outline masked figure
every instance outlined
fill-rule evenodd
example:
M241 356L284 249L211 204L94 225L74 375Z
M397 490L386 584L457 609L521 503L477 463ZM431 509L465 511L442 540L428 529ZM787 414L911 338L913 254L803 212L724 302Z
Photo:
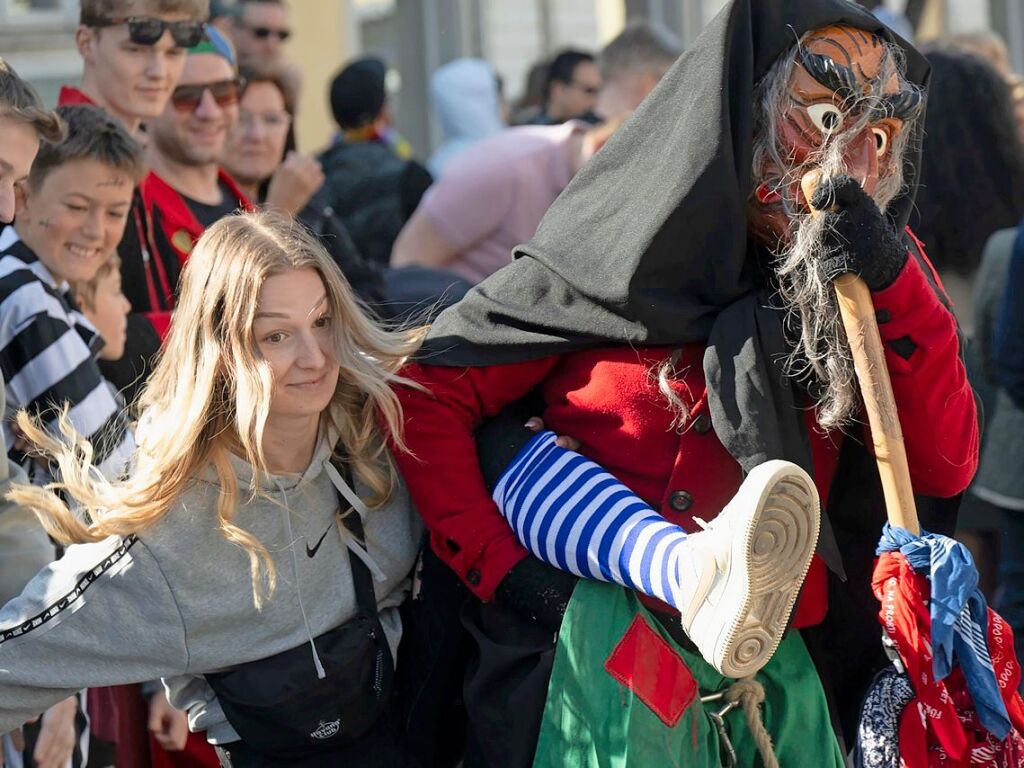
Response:
M924 528L950 534L955 523L955 501L976 470L978 426L974 399L960 359L956 322L920 243L905 227L913 202L927 74L924 58L856 5L842 0L732 0L602 151L574 179L512 264L482 283L436 322L421 362L407 371L424 389L402 389L410 452L398 459L438 554L476 595L462 614L476 647L464 690L470 729L466 766L719 765L735 750L738 765L751 765L764 742L722 698L736 676L755 676L764 722L782 766L842 766L843 743L872 674L885 664L870 586L873 551L886 512L831 280L844 272L859 273L872 291ZM528 393L550 430L579 440L579 453L559 449L550 433L527 439L485 426L479 463L473 430ZM824 179L810 203L824 214L812 216L799 182L816 168Z

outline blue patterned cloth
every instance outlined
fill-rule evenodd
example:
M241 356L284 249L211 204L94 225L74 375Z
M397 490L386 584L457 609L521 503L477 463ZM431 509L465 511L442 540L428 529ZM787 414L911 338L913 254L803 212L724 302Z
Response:
M901 715L915 694L908 678L891 665L879 672L868 691L862 704L853 762L856 768L900 768L899 724Z

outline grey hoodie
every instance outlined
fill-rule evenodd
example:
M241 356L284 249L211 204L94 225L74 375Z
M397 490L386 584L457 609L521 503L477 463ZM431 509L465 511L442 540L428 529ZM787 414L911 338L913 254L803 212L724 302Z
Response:
M255 535L269 550L277 569L277 589L259 612L254 605L247 553L225 540L217 528L216 501L219 488L213 480L195 480L161 522L140 535L69 547L64 557L43 569L16 598L0 609L0 733L6 732L79 689L163 678L172 704L188 712L191 729L206 730L212 744L238 740L202 676L308 643L311 668L318 665L310 640L350 619L356 611L349 556L359 546L337 521L338 491L326 466L333 441L322 438L309 468L300 477L272 476L263 496L239 506L234 523ZM421 528L403 484L382 507L370 511L363 519L376 592L383 625L394 654L402 630L397 608L406 596ZM241 489L247 488L253 471L244 461L234 460ZM367 493L357 482L354 492L365 497Z

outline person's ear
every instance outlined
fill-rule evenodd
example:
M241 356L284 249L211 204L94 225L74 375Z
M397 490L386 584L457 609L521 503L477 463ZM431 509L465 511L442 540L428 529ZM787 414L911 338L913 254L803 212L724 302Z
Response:
M16 218L24 223L30 223L31 219L30 207L29 203L31 197L28 182L22 182L14 186L15 204Z
M79 25L75 31L75 42L78 52L85 63L91 66L95 64L95 50L97 39L97 30L91 27L84 25Z

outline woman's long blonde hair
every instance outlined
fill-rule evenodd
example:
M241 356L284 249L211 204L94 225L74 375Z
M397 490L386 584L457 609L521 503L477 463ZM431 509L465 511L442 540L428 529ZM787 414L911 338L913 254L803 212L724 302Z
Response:
M324 414L339 436L355 475L371 489L370 506L379 505L389 496L396 478L384 431L402 446L402 413L392 387L404 362L417 350L427 329L385 330L367 316L323 246L299 224L268 212L230 215L211 226L197 242L182 275L180 298L161 357L139 400L140 414L136 435L137 449L129 478L109 483L92 465L92 448L62 417L60 426L64 439L58 439L21 412L17 420L26 437L57 465L60 481L44 488L19 484L8 494L12 501L33 509L49 534L62 543L98 541L110 535L132 535L162 520L184 489L212 465L220 485L217 509L221 533L249 554L256 602L274 590L275 578L272 560L262 543L232 522L239 500L239 487L228 455L237 453L255 469L250 492L255 497L268 470L261 443L273 389L271 368L259 355L252 328L262 284L268 277L295 269L314 268L323 280L332 317L334 349L341 371L332 402ZM80 506L74 513L53 493L61 489Z

